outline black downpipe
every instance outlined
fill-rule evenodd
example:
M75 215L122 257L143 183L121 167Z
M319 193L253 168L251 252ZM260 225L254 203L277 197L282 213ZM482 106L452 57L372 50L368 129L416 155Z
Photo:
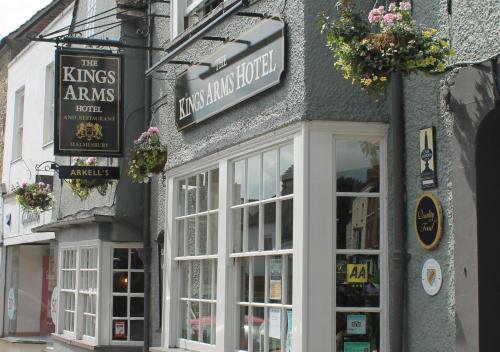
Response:
M151 254L152 252L150 234L150 219L151 197L151 183L149 182L144 184L143 205L143 238L144 260L144 337L143 352L149 352L151 331L150 327L151 295ZM151 97L151 78L145 75L144 104L144 130L147 130L150 124L151 117L150 113ZM151 17L147 15L147 47L148 47L146 60L145 71L149 70L152 62L152 53L150 48L151 40ZM148 14L151 14L151 0L148 0Z
M391 285L392 283L391 302L392 312L390 322L390 345L391 351L402 352L406 349L404 345L405 321L406 266L407 262L406 243L406 198L405 175L405 134L404 111L404 95L402 73L396 72L391 75L391 114L392 136L392 147L393 161L392 165L393 195L393 202L394 226L393 230L394 246L394 251L392 257Z

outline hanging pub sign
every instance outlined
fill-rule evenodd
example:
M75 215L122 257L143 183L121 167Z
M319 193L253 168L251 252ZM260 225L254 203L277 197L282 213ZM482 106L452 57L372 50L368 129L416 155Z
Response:
M123 147L122 85L122 57L108 52L71 49L57 49L56 53L55 66L55 113L54 126L55 132L54 155L84 156L98 156L117 157L122 155Z
M430 250L436 248L441 240L443 228L443 217L441 204L436 196L431 193L424 193L419 198L415 209L414 220L416 235L418 240L424 249Z
M225 44L214 54L204 59L199 63L190 67L176 78L175 89L176 115L176 123L179 131L211 117L279 83L285 68L285 25L281 18L274 17L261 20L256 26L238 38Z
M420 130L419 141L420 139L420 162L421 184L422 189L428 189L435 188L437 185L435 165L435 154L434 131L434 126L429 128L425 128Z

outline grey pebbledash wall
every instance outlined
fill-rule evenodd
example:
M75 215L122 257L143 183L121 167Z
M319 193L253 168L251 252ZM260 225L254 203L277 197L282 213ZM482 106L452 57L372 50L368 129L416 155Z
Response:
M391 231L393 219L392 211L391 170L389 169L389 206L388 223L390 252L394 236L406 236L409 256L406 293L405 352L420 352L477 351L473 327L462 328L456 308L455 255L455 236L457 220L454 211L455 197L460 191L451 175L459 163L455 153L456 144L466 143L462 140L456 141L456 117L447 104L449 89L449 77L455 73L434 75L416 75L405 79L406 150L407 234L395 234ZM373 121L390 123L390 99L388 95L376 98L367 95L334 70L330 51L325 46L325 38L319 34L318 17L321 12L334 13L334 0L293 0L281 1L259 0L245 11L283 14L287 27L287 47L286 76L281 84L233 107L193 128L178 133L174 120L173 86L175 77L183 68L172 65L165 66L169 73L155 74L153 80L153 125L160 127L161 137L167 144L169 152L168 167L173 168L301 120ZM414 2L414 17L418 23L437 28L441 36L450 38L457 54L450 63L466 61L483 61L500 52L500 44L496 24L500 22L500 5L494 1L473 1L423 0ZM433 251L425 251L417 242L413 225L413 213L416 199L422 192L420 186L418 136L419 128L436 126L436 142L438 187L432 191L441 201L444 213L444 231L442 243ZM424 260L433 257L440 263L443 273L443 286L438 296L430 297L423 290L420 277ZM152 188L152 241L165 225L166 190L161 179L157 179ZM250 28L258 20L233 16L215 28L210 34L234 37ZM221 45L210 41L199 41L177 59L198 61ZM152 34L154 47L170 40L170 23L168 19L156 17ZM153 290L152 304L155 308L159 301L156 246L153 244ZM153 13L169 15L169 6L156 2L153 6ZM152 328L159 327L159 309L152 309ZM156 347L160 344L160 329L153 330L153 342ZM368 10L374 4L358 1ZM391 164L392 147L389 143L389 168ZM472 290L466 285L462 285L459 290ZM161 54L155 54L154 61L158 60Z

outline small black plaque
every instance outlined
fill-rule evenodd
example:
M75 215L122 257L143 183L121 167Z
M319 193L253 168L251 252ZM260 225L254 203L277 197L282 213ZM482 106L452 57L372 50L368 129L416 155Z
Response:
M423 248L430 250L436 248L440 242L442 236L443 218L441 204L435 195L431 193L425 193L418 199L415 211L415 216L414 220L417 238Z
M120 179L120 167L92 166L59 166L58 170L59 172L59 177L62 179Z

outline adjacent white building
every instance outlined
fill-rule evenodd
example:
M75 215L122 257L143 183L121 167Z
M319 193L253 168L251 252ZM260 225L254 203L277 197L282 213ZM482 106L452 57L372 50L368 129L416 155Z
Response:
M51 319L50 299L57 282L57 261L55 236L53 232L32 233L32 228L51 222L53 211L37 212L24 211L17 202L12 189L23 182L43 181L52 184L53 171L49 169L37 172L37 165L54 160L53 151L54 50L54 45L49 43L31 42L11 60L8 66L8 78L7 111L5 127L5 142L2 181L7 192L3 197L2 221L3 243L6 255L4 311L2 336L46 336L53 332L55 324ZM71 23L72 7L53 2L22 26L43 27L42 34L66 27Z

